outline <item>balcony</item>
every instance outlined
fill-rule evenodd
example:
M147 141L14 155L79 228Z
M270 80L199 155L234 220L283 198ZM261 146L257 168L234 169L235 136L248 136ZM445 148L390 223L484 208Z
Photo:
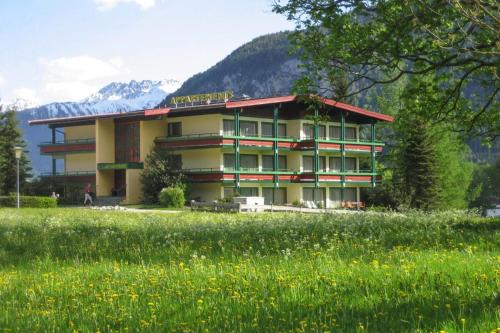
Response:
M275 138L266 136L238 136L216 133L201 133L181 136L161 137L157 137L155 140L157 146L170 149L194 149L220 147L233 147L236 139L240 139L239 143L240 147L246 147L264 150L272 150L275 141L278 141L278 148L281 150L286 149L290 150L296 147L298 140L294 138L286 137Z
M40 174L40 178L51 178L55 180L73 181L78 182L95 182L96 171L65 171L63 172L54 172L56 173L49 172L45 172Z
M282 169L277 171L255 168L242 168L238 171L233 168L198 168L194 169L184 169L180 171L186 175L189 181L194 182L234 182L238 174L241 182L285 182L307 183L316 181L316 173L312 171L303 171L287 169ZM349 170L345 172L333 171L321 171L317 173L320 182L341 182L343 177L345 184L371 184L374 176L377 183L381 180L381 176L368 170Z
M39 144L40 150L41 155L61 155L65 154L86 153L94 153L96 149L95 138L87 138L85 139L81 139L67 140L52 142L43 142Z
M274 142L278 142L278 150L285 150L306 151L315 149L315 143L314 139L308 138L281 137L275 138L267 136L239 136L217 133L201 133L181 136L169 137L157 137L155 140L157 146L172 150L226 147L234 147L235 142L238 138L240 147L261 150L272 150L274 147ZM373 145L376 152L381 152L384 142L372 142L368 140L346 140L342 141L337 139L322 138L318 140L320 151L336 151L340 152L342 143L347 152L370 153Z

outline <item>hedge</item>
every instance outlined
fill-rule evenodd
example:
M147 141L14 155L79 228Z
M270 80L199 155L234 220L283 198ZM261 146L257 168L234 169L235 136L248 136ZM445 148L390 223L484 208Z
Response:
M20 204L21 208L52 208L57 207L57 199L51 197L39 196L20 196ZM17 196L0 196L0 207L17 207Z

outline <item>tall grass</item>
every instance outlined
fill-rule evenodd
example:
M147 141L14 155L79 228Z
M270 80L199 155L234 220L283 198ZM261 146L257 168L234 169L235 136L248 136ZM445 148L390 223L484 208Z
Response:
M499 322L499 305L500 221L459 212L438 213L301 215L297 214L140 214L62 209L58 210L0 210L0 328L16 331L187 331L324 332L329 331L352 332L488 332L496 330Z

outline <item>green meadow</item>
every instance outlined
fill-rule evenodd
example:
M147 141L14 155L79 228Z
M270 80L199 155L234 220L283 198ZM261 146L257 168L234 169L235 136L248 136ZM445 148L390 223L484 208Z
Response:
M183 212L178 214L109 212L80 209L0 209L0 332L356 332L500 332L500 220L484 218L463 212L421 213L343 213L319 215L289 214L216 214Z

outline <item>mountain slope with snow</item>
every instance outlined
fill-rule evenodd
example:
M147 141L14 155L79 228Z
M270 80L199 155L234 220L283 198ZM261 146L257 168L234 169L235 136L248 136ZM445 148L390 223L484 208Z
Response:
M37 145L41 142L50 140L51 133L47 126L29 126L28 122L35 119L54 118L77 116L96 114L119 112L126 112L143 109L153 108L157 105L169 94L177 90L180 86L180 82L173 80L165 80L157 81L149 80L137 81L133 80L128 83L114 82L107 85L94 94L86 98L80 102L64 102L52 103L18 111L17 116L26 141L28 145L29 154L35 173L49 171L51 167L50 157L39 155L39 149Z

